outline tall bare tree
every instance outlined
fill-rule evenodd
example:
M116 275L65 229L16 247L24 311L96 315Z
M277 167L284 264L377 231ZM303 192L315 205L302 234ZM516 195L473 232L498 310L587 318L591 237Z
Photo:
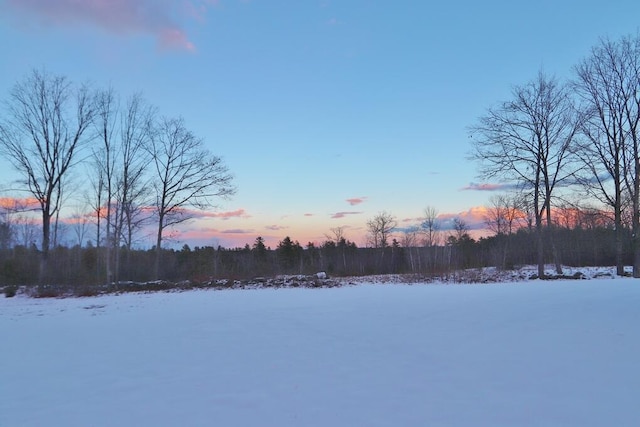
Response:
M154 171L153 186L156 200L154 206L158 221L156 241L156 277L160 275L161 248L165 229L184 222L194 217L189 208L204 209L212 207L214 198L234 195L235 189L232 185L232 176L220 157L210 154L204 147L203 140L195 137L186 127L182 118L161 118L148 146Z
M126 104L122 105L118 96L112 88L96 92L96 117L94 121L98 143L94 149L93 161L95 180L95 193L99 225L104 221L105 241L105 267L107 283L120 280L120 248L123 242L130 248L135 229L141 224L140 214L143 203L142 197L146 195L145 167L149 162L149 156L145 148L150 138L154 109L146 103L140 94L135 94L127 100Z
M616 254L617 274L624 275L623 260L623 225L625 201L630 201L634 259L634 277L640 277L640 89L640 35L623 37L615 42L604 38L575 69L577 77L574 86L582 101L581 110L584 118L581 130L585 141L577 146L576 152L584 164L586 173L582 180L589 193L613 209L616 234Z
M438 218L438 210L432 206L427 206L423 211L423 219L420 225L420 232L423 237L423 244L426 248L425 266L433 271L438 261L438 247L442 242L442 237L441 222Z
M145 149L151 138L152 125L155 115L155 109L146 102L140 93L129 98L124 109L121 113L120 124L118 168L116 187L116 212L114 224L114 232L116 238L115 279L119 281L120 269L120 258L119 254L120 242L124 242L130 254L135 232L146 222L147 218L143 210L143 203L148 194L147 178L144 173L150 159L148 153Z
M389 246L388 241L391 234L397 225L397 220L393 215L385 211L381 211L367 222L367 226L369 243L375 248L385 248Z
M105 256L106 282L111 283L113 279L112 247L116 246L112 228L114 194L115 190L116 159L118 148L116 138L116 129L119 111L118 101L115 92L111 87L97 92L95 100L96 116L94 121L98 143L94 153L94 162L100 182L99 187L105 193L99 195L98 200L105 199L105 205L98 205L99 209L104 210L105 230Z
M552 226L551 213L552 199L555 189L571 176L571 172L567 166L570 155L569 147L575 136L578 124L573 104L566 86L540 72L537 78L523 86L518 86L513 89L513 99L502 103L498 108L490 108L487 113L479 119L479 123L471 128L473 151L472 157L480 162L481 176L490 179L497 178L521 184L530 192L533 203L537 241L538 272L540 277L544 277L543 222L548 227ZM552 242L557 272L561 273L558 255Z
M428 247L432 247L438 245L440 242L440 224L438 218L438 213L437 209L431 206L427 206L424 210L424 218L420 226L420 230L424 237L424 245Z
M46 271L51 235L51 221L60 208L59 198L62 193L66 175L75 164L78 152L86 140L85 133L95 114L87 86L75 86L66 77L52 75L44 71L33 70L28 76L14 86L6 103L6 112L0 122L0 150L21 176L23 188L38 200L42 218L42 241L41 276Z

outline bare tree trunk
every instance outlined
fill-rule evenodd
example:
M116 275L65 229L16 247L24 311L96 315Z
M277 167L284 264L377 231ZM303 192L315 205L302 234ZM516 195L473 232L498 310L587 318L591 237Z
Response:
M100 281L100 250L101 246L100 242L101 238L101 216L98 208L96 211L96 252L97 256L96 265L96 280Z
M633 248L633 278L640 278L640 236L638 236L638 231L637 229L633 236L632 242Z
M549 243L551 248L555 266L556 273L559 275L563 275L562 265L561 267L560 257L555 243L555 239L553 234L554 228L551 221L551 213L550 206L547 201L546 212L546 217Z
M634 278L640 278L640 199L640 154L638 151L638 142L635 136L633 138L633 151L634 173L632 181L632 185L633 189L632 194L632 239L633 265L633 269L632 273ZM636 131L636 126L634 126L632 130Z
M161 265L162 249L161 249L163 229L163 218L162 215L159 219L159 223L158 228L156 239L156 246L155 267L154 269L155 273L155 279L160 280L161 269Z
M623 250L623 236L622 217L621 210L616 207L615 212L615 216L614 220L615 226L615 239L616 261L616 273L619 277L624 275Z
M43 235L42 241L41 256L39 278L41 284L47 279L48 271L49 248L50 244L50 222L51 218L46 212L45 208L42 213Z

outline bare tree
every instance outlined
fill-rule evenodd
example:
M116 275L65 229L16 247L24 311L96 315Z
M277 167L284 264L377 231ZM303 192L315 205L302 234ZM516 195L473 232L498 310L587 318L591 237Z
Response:
M485 217L485 222L489 230L498 235L509 235L525 224L526 215L521 194L502 194L490 196L489 203Z
M339 226L341 227L336 227L330 228L330 235L329 233L325 233L325 237L328 241L332 241L333 242L337 245L341 242L341 240L345 239L345 231L344 233L345 227L343 226Z
M375 248L384 248L388 247L388 240L392 232L397 225L397 221L395 217L386 211L382 211L372 218L367 221L367 226L369 243Z
M625 199L631 207L631 222L634 256L634 277L640 277L640 128L640 90L640 36L623 38L617 41L603 39L575 69L577 77L574 86L582 101L581 110L584 117L581 129L585 139L575 150L584 164L587 174L581 178L588 192L613 209L616 237L616 253L617 275L624 275L623 260L623 226Z
M400 245L401 243L402 247L409 248L417 246L419 242L419 228L415 225L404 230L402 235Z
M144 215L143 202L149 193L145 175L145 167L149 161L148 153L145 149L151 137L152 123L155 116L155 109L148 104L140 94L134 94L127 102L125 110L121 114L120 126L119 165L116 185L116 212L114 223L114 232L116 240L115 273L115 280L119 282L120 268L120 258L119 254L120 242L123 241L130 253L135 232L147 221L148 216Z
M438 212L436 208L428 206L423 211L424 215L424 219L420 225L420 229L424 237L424 245L428 247L432 247L438 245L440 242L440 224L438 218Z
M410 227L404 230L401 240L401 245L408 251L410 267L412 272L416 272L420 267L420 260L418 255L413 252L417 252L416 248L418 245L420 228L416 226L413 227Z
M104 191L104 195L98 195L98 200L104 198L105 206L98 205L100 209L104 208L105 230L105 257L106 283L111 283L113 279L112 266L112 249L115 245L112 229L112 216L115 187L117 144L114 137L118 118L118 101L112 88L97 92L95 101L96 109L96 116L94 122L99 143L94 152L94 162L100 182L98 187Z
M85 237L87 233L87 229L90 222L90 217L91 213L84 212L80 208L76 207L75 211L70 218L71 220L73 231L75 238L76 244L80 247L84 246Z
M156 276L160 275L161 248L164 232L167 228L184 222L192 218L193 214L188 208L204 209L211 208L214 197L228 197L236 192L232 184L232 177L220 157L211 155L204 147L202 139L198 139L185 127L183 119L161 119L148 147L154 171L153 186L156 198L154 207L158 222L156 244Z
M128 99L125 105L120 105L119 96L110 88L96 93L96 119L94 120L98 143L94 150L93 160L95 177L94 194L98 210L98 230L100 230L100 222L104 222L105 242L105 266L107 283L120 280L120 248L123 241L130 250L134 232L143 222L144 217L140 215L142 211L143 199L147 194L145 167L149 162L149 156L145 148L150 136L152 123L155 112L144 100L140 94L136 94Z
M507 258L509 250L510 236L515 231L526 224L526 216L523 197L521 193L506 194L494 195L490 197L485 217L485 222L488 228L497 236L501 253L500 258L501 268L506 268Z
M20 236L24 234L22 231L24 223L28 221L33 225L33 221L28 213L38 210L33 208L33 203L29 200L10 198L0 198L0 221L4 226L4 237L9 239L9 246L23 242ZM28 244L24 244L27 246L35 241L35 226L30 226L32 236L28 238Z
M523 86L515 87L513 91L513 99L503 103L497 108L488 110L487 114L479 119L479 124L471 128L474 151L472 157L481 163L481 175L485 178L496 178L517 182L531 192L535 217L535 227L537 238L538 273L541 278L544 274L543 224L546 218L546 227L552 227L551 215L552 197L557 187L571 176L571 171L567 168L570 152L569 147L575 136L578 124L572 101L566 88L553 79L540 72L536 79ZM556 270L561 274L561 269L557 252L552 241L551 245L555 256Z
M459 217L455 217L453 220L453 228L452 233L449 237L449 242L452 243L460 242L464 239L469 237L469 233L470 229L467 223L463 219Z
M14 227L16 242L16 244L21 245L27 248L35 244L36 239L39 231L37 221L30 217L23 214L19 214L14 220Z
M103 214L104 192L104 181L102 168L94 164L95 160L91 162L92 170L87 172L90 184L85 195L86 202L90 209L91 213L95 219L95 241L97 253L100 253L100 249L102 244L102 225L104 213ZM101 263L99 257L96 263L96 280L100 280L101 276Z
M325 238L329 241L334 243L336 248L341 252L342 257L342 265L344 270L346 271L347 265L346 251L347 247L347 242L345 234L345 229L344 225L339 227L334 227L330 229L331 234L325 234Z
M84 141L83 137L93 117L94 113L87 86L76 87L63 76L54 76L42 71L35 70L23 80L14 86L6 103L7 110L0 125L0 150L22 177L22 186L39 201L42 220L42 243L41 276L46 270L51 238L51 221L60 209L59 200L67 173L74 166L77 154Z
M437 265L438 259L438 247L442 242L441 223L438 217L438 211L435 207L427 206L423 212L424 218L420 225L420 232L423 237L423 244L426 248L425 266L429 268L433 271Z

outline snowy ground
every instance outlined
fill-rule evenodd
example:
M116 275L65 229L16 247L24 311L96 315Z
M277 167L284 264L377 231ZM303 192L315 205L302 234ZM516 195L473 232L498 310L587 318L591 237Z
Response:
M60 299L0 298L0 426L468 426L640 426L640 281L629 279L594 280L506 283L475 285L362 285L328 289L271 289L142 294Z

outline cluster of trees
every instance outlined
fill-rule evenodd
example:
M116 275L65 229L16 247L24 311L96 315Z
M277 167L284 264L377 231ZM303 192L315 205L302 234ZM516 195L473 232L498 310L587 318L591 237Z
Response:
M486 221L488 227L495 231L494 235L476 240L471 237L469 228L462 219L454 219L452 230L447 230L434 208L426 208L424 221L416 227L403 230L394 229L383 239L378 236L379 246L359 247L345 236L345 229L341 227L331 229L324 242L303 245L287 236L273 248L267 247L263 238L259 237L250 245L231 249L209 246L192 248L185 244L181 249L162 249L159 254L163 268L162 279L173 281L185 280L206 281L214 279L242 279L283 274L312 274L323 270L332 276L386 274L417 274L425 276L445 276L462 269L495 266L505 269L536 262L538 255L534 214L511 208L515 200L496 196L487 208ZM543 257L546 263L560 256L562 263L575 266L596 265L613 265L616 260L616 232L613 219L599 211L591 210L568 209L560 213L556 212L552 235L543 234L543 242L553 239L556 243L555 253L547 243ZM82 287L104 284L106 247L84 246L65 247L60 245L51 249L49 256L57 268L50 273L49 282ZM0 240L0 283L16 285L40 283L37 271L39 250L34 246L29 247ZM127 280L144 282L157 278L149 266L154 264L158 251L154 249L137 249L124 246L111 255L119 257L120 275ZM397 220L388 213L384 212L369 220L370 242L374 242L381 222ZM632 261L632 234L627 227L623 237L623 263Z
M77 85L65 78L34 69L29 75L12 88L0 118L0 154L13 165L20 178L11 189L29 195L41 217L41 243L38 253L38 281L48 281L54 277L60 267L50 268L50 250L57 247L56 239L62 205L77 188L90 189L84 198L95 216L97 251L101 257L97 267L106 282L120 279L120 252L123 248L130 254L136 233L145 222L154 221L157 233L153 274L158 278L162 273L162 242L168 228L190 218L194 208L210 208L215 198L233 195L232 177L221 159L206 150L202 140L188 130L182 118L163 117L138 94L123 101L112 88L94 90L86 85ZM27 207L5 206L4 234L17 233L9 213ZM82 212L76 217L80 221L88 212ZM78 174L84 178L82 183L78 183Z
M539 272L542 276L547 247L551 252L557 269L561 273L559 241L554 230L553 209L567 203L572 196L598 203L612 218L615 237L615 262L618 274L622 274L625 257L625 238L632 235L633 276L640 278L640 35L624 37L618 40L602 39L586 58L574 67L573 79L563 83L540 72L534 80L513 89L512 98L487 111L470 130L474 159L479 162L483 178L500 179L517 189L519 195L523 197L532 215Z

